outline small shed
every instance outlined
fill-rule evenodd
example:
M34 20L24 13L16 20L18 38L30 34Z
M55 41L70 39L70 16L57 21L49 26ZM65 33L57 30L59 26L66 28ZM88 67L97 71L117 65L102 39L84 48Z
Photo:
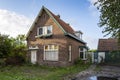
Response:
M113 38L108 38L110 39L99 39L97 53L98 57L97 60L98 58L98 63L104 62L111 56L109 56L111 52L115 51L119 51L118 40Z

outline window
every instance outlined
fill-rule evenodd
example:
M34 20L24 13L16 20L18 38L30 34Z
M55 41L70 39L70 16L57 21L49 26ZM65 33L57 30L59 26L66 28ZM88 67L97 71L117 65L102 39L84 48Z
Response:
M40 36L44 35L48 35L52 34L52 26L46 26L42 27L39 27L38 30L38 34L36 35Z
M53 33L52 32L52 26L48 27L47 28L47 34Z
M82 58L84 58L83 55L84 51L83 53L83 48L80 48L80 58L84 59Z
M45 45L44 48L44 60L57 61L58 61L58 45Z
M80 58L84 60L85 60L87 56L86 57L87 51L85 48L80 48Z
M43 33L43 28L39 28L39 35L42 35Z
M71 61L71 45L69 45L69 59L67 60Z

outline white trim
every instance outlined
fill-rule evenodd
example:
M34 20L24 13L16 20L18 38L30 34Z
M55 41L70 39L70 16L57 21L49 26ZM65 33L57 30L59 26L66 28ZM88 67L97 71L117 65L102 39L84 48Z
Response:
M83 60L86 60L86 50L87 49L83 48L83 54L84 52L83 56Z
M72 47L73 46L69 45L69 59L67 60L71 61L72 59L71 60L72 56L71 55Z
M52 35L53 31L53 26L51 24L50 26L46 26L41 27L37 28L37 36L34 37L39 37L47 35ZM49 27L51 27L51 33L49 33L47 32L48 28ZM40 30L38 29L42 29L42 31L43 31L41 35L39 34L40 32L39 33Z
M87 59L87 55L86 51L87 53L86 47L85 49L84 47L82 51L80 49L82 48L80 48L79 47L79 56L81 53L82 52L83 54L83 58L81 58L81 56L79 57L83 60L86 60Z
M32 50L31 53L31 62L32 64L36 64L37 60L37 51L36 50Z
M29 46L29 50L39 49L39 47L37 46Z
M44 56L43 57L45 61L45 44L44 46Z
M53 61L58 61L59 52L59 47L58 45L44 45L44 60ZM48 50L45 49L45 46L49 47L48 48ZM56 49L55 50L55 46L57 46L58 48Z
M37 30L37 37L39 35L39 31L40 27L38 27Z

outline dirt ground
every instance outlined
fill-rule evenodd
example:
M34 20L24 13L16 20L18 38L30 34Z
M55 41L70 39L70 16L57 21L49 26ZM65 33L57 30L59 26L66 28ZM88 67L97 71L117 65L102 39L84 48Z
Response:
M96 65L91 65L90 68L84 71L79 73L80 74L77 74L75 78L71 80L97 80L95 79L90 79L91 76L99 76L110 77L114 77L118 79L119 80L120 80L120 67L112 66L101 66L97 67L99 66L96 67Z

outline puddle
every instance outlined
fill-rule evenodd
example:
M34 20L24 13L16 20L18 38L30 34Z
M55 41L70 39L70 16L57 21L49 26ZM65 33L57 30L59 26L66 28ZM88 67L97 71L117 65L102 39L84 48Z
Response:
M116 78L106 77L100 76L93 76L88 79L89 80L119 80Z

